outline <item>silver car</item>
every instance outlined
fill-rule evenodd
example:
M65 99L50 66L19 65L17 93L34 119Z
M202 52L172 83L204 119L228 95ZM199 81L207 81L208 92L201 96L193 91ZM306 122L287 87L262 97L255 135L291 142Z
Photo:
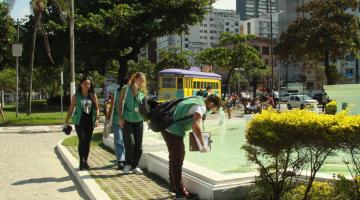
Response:
M307 107L311 110L317 110L318 101L313 99L307 95L291 95L288 100L287 102L287 106L289 110L293 108L298 108L303 109L306 107Z

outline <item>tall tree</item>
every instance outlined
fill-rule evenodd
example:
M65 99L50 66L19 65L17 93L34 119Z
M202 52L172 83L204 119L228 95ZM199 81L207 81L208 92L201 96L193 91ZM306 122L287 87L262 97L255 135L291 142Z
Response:
M360 49L359 40L360 42L358 21L357 17L350 12L358 9L358 4L357 0L313 0L298 8L298 11L307 13L306 17L301 17L292 22L289 26L288 30L280 36L280 41L276 49L278 55L281 60L286 60L290 59L294 61L305 60L316 60L323 61L325 66L325 72L327 80L327 84L331 85L336 83L336 78L333 74L330 65L331 60L334 62L338 59L342 59L347 54L354 54Z
M174 33L180 33L186 31L190 25L193 25L201 21L214 0L165 0L127 1L107 0L109 1L90 0L88 1L75 1L76 12L75 15L76 24L75 28L76 58L76 68L97 68L103 72L107 62L113 59L118 60L120 65L118 72L119 82L123 82L128 70L127 61L136 59L141 48L145 46L150 39ZM58 27L53 24L60 24L53 18L51 22L52 27ZM60 14L55 10L51 10L53 14Z
M0 74L2 73L1 71L5 69L7 67L11 66L13 63L11 52L11 46L14 41L15 37L15 33L14 22L11 18L9 14L9 12L7 4L3 2L0 2ZM4 83L0 83L0 99L2 107L4 105L3 98L4 90L6 87L6 82ZM1 77L0 82L7 81L12 81L7 79L1 79L6 77ZM5 73L3 74L9 74L7 73L3 72Z
M13 63L11 52L11 46L13 43L15 39L15 33L16 31L14 26L14 22L10 16L9 13L7 4L4 2L0 2L0 70L2 70L6 67L12 65Z
M184 51L179 48L172 48L170 49L162 49L158 50L159 52L159 62L155 65L157 65L157 71L160 71L164 69L173 68L183 69L190 66L189 56L190 56L192 52L188 51Z
M253 85L254 93L256 93L257 84L260 79L267 74L267 70L264 68L264 64L258 51L254 48L245 42L255 37L252 35L240 35L228 33L224 33L220 35L219 44L220 47L211 48L201 51L197 57L199 63L204 64L212 65L220 68L224 70L229 72L228 75L225 88L228 88L229 83L234 72L236 68L242 68L244 74L249 80Z
M28 105L29 103L29 109L28 114L31 115L32 90L33 82L33 70L36 45L37 32L40 30L43 36L46 48L46 53L52 65L54 62L51 55L50 47L48 37L48 35L42 22L43 12L44 14L47 3L47 0L32 0L31 5L34 15L34 22L32 38L32 42L30 66L29 83L29 99Z

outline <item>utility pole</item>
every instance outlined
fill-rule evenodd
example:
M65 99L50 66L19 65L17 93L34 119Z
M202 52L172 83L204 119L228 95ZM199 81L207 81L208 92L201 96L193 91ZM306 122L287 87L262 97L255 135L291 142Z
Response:
M268 0L270 9L270 40L271 38L270 45L271 61L271 88L270 86L271 91L273 91L274 77L274 65L273 48L273 25L272 21L273 23L272 8L272 0Z
M22 44L19 43L19 29L20 27L18 19L17 22L17 41L16 43L12 45L12 54L15 58L16 56L16 117L18 117L18 89L19 75L18 71L19 73L18 67L19 69L19 57L23 56L22 55Z
M71 76L70 89L70 101L75 92L75 47L74 28L74 0L71 0L71 4L70 21L70 72Z
M356 61L355 65L356 63L355 68L356 66L355 73L356 84L359 84L359 62L358 58L355 58L355 63Z
M18 118L18 91L19 93L18 89L19 85L18 87L19 81L19 75L18 71L19 72L18 68L19 68L18 66L19 62L19 58L17 55L16 60L16 118ZM17 18L17 43L19 43L19 22Z

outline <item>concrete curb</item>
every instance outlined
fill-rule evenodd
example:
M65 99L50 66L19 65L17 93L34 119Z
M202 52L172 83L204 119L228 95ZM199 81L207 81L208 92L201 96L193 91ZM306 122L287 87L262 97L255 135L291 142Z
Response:
M31 134L50 133L62 133L62 127L61 129L60 125L52 125L50 126L32 126L6 127L0 127L0 133L4 133L21 134ZM103 130L103 125L99 125L101 126L95 128L94 131L98 132ZM73 126L73 132L75 132L75 128Z
M84 192L89 198L91 200L109 200L111 199L100 187L91 176L88 171L79 171L77 166L79 161L72 155L66 147L62 145L63 140L62 140L57 144L56 149L59 153L61 157L66 164L70 170L72 174L77 180L82 188Z

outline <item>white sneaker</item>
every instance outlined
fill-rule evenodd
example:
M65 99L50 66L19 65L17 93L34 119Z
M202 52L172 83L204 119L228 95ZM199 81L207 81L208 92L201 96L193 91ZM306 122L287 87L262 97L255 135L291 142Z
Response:
M131 165L125 165L124 169L123 167L123 172L127 174L130 173Z
M136 167L137 168L132 169L133 173L137 174L138 175L139 175L143 174L143 172L140 168Z

